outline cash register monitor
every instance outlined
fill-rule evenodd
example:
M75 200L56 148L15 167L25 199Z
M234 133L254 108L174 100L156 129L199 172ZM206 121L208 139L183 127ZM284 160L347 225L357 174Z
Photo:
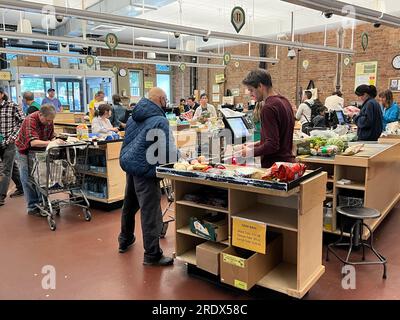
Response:
M346 123L346 121L343 111L336 111L336 114L339 126L340 125L345 125Z
M250 136L250 134L248 129L246 126L242 117L237 117L233 118L226 118L226 120L233 134L236 139L245 138L249 136Z

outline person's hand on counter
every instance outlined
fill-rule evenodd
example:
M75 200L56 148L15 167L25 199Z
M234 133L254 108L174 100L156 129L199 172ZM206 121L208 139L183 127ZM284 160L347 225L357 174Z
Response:
M116 128L112 128L109 130L114 132L117 133L119 132L119 129L115 127Z

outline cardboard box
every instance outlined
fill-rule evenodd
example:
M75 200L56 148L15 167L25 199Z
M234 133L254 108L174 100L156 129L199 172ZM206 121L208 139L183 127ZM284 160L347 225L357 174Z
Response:
M227 246L220 243L217 243L208 241L201 244L196 247L196 257L197 267L215 275L220 275L220 254L223 250L227 248Z
M269 249L266 255L231 246L221 252L220 259L220 278L222 282L247 291L251 289L254 285L279 264L282 260L283 249L282 248L282 234L270 233L268 235Z
M223 213L216 214L208 214L204 216L200 217L190 217L190 226L191 232L200 236L205 239L217 242L225 240L228 238L228 224L227 215Z

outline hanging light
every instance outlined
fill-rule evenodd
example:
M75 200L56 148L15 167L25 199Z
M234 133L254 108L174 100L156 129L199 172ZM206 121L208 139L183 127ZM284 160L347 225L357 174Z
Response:
M156 59L156 53L154 52L147 52L147 59Z
M28 34L32 34L32 29L31 22L27 19L22 19L22 13L20 13L20 17L19 21L17 25L17 32L25 33Z

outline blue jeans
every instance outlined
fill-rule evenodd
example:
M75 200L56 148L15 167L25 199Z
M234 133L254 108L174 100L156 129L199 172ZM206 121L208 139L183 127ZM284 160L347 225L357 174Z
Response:
M18 164L20 175L21 182L23 187L25 198L27 203L27 207L28 211L35 209L37 204L41 202L40 194L38 193L37 189L34 184L32 184L29 180L28 157L21 154L17 151L16 159Z

